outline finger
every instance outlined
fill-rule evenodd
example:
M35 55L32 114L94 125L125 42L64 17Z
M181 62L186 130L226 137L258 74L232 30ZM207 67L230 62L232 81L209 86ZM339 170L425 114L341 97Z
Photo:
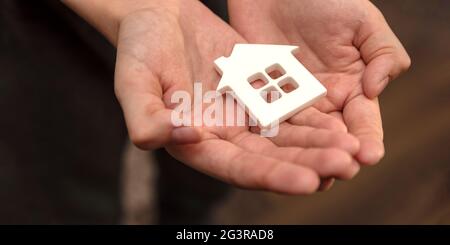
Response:
M190 127L180 127L178 128L174 128L171 133L171 138L170 143L175 144L180 144L178 145L185 144L190 144L200 142L202 138L202 132L203 131L198 128Z
M406 51L401 43L395 35L380 12L376 12L378 13L372 17L372 21L363 24L357 37L357 45L360 50L363 59L367 66L363 76L363 86L365 94L370 98L374 98L379 95L388 83L410 67L411 61Z
M116 65L115 82L115 87L116 95L122 107L130 137L133 143L139 147L146 150L158 148L170 141L171 137L171 132L174 127L171 120L171 116L172 110L167 108L163 100L163 90L160 84L160 80L153 74L148 65L137 59L135 55L128 53L129 49L125 52L119 39ZM186 83L175 84L172 89L181 89L189 93L191 89ZM184 135L188 135L193 136L197 132L193 129L188 128L184 130ZM199 140L195 137L185 139L185 143L189 140ZM191 133L187 133L190 129Z
M288 194L308 194L316 191L319 186L319 178L314 171L306 167L283 161L262 155L246 151L232 143L224 140L216 139L209 139L196 144L168 147L169 152L179 160L202 172L220 179L227 182L244 188L265 190Z
M279 127L279 133L274 137L269 139L279 146L296 146L304 148L337 148L346 151L351 154L356 154L359 150L359 140L354 136L350 134L338 131L323 129L319 129L306 126L297 126L283 122Z
M347 132L347 128L343 122L325 113L321 112L315 108L310 107L296 114L287 121L290 123L296 125L311 126L311 127L327 129L340 131Z
M327 149L309 148L311 149L301 149L293 147L280 147L269 150L265 150L266 154L270 154L272 157L281 159L286 161L290 161L310 168L316 171L320 177L334 177L345 180L351 179L359 172L360 166L352 158L348 153L340 150L331 148Z
M363 88L366 95L370 98L374 98L380 95L389 82L397 77L401 73L406 70L409 66L409 61L402 61L403 59L407 59L398 54L383 54L369 61L364 73L363 78Z
M350 179L354 177L359 170L359 165L353 159L351 155L344 151L333 148L326 148L322 149L316 148L303 149L298 147L279 147L275 145L267 139L251 133L245 133L234 141L234 143L249 151L259 154L269 156L283 161L292 162L299 165L305 166L314 170L318 173L320 177L336 177L342 179Z
M370 100L363 95L358 95L347 103L344 108L343 116L350 133L354 134L360 141L360 150L356 156L357 160L361 163L371 165L379 162L384 155L383 134L382 124L379 106L377 99Z

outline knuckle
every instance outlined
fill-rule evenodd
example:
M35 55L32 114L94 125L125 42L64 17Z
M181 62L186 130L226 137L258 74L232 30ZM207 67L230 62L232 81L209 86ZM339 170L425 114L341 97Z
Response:
M152 140L152 136L150 132L145 130L139 129L131 129L130 131L129 129L129 134L131 142L139 148L144 150L148 150L152 148L151 145Z

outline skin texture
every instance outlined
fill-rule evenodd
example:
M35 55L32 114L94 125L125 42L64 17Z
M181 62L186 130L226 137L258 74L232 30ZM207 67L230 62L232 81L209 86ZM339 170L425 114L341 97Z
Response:
M215 90L220 78L213 66L213 61L220 56L229 56L235 43L244 43L248 41L196 0L175 0L159 1L137 0L124 1L114 0L65 0L64 2L106 36L117 48L117 57L115 79L115 91L124 113L131 140L142 149L150 150L163 146L176 158L193 168L227 182L246 188L266 190L289 194L305 194L330 187L334 178L350 179L359 171L359 165L352 157L361 152L359 140L346 131L354 132L360 139L372 131L355 132L355 124L368 123L370 129L382 130L376 100L363 100L370 108L364 107L363 123L358 117L345 118L347 113L338 111L342 107L349 91L358 91L355 97L362 98L361 87L358 78L362 65L349 70L352 78L351 86L344 86L338 81L332 90L337 101L326 100L317 107L304 110L280 126L280 134L273 138L264 138L254 133L257 129L246 126L226 127L188 127L174 128L170 119L175 105L171 103L171 95L176 91L183 90L192 94L194 81L202 81L203 91ZM318 66L312 70L318 75L335 77L335 70L331 72L311 58L311 64ZM257 38L245 32L245 28L237 28L253 42ZM354 107L358 108L361 101L355 100ZM333 82L326 79L328 88Z
M345 179L351 178L360 170L358 165L351 156L359 150L359 143L354 137L346 133L345 125L333 117L313 109L307 110L297 115L295 123L285 123L280 126L280 135L272 139L268 139L251 132L249 126L233 127L198 127L194 129L184 128L173 130L170 120L170 113L174 106L170 102L172 93L179 90L184 90L192 93L193 81L203 81L203 91L215 90L220 78L213 66L213 61L223 55L229 55L235 43L247 42L230 27L197 1L184 1L173 10L160 8L140 11L128 16L121 23L119 32L116 77L116 92L124 111L131 139L135 144L144 149L152 149L161 145L166 145L166 149L179 160L200 171L230 183L246 188L261 189L290 194L303 194L317 191L321 178L334 177Z
M327 97L314 106L318 110L340 119L345 123L350 133L354 135L359 139L361 146L356 158L361 164L375 164L384 156L383 133L379 106L376 98L389 81L393 79L410 66L410 60L406 52L387 24L382 15L375 6L368 1L362 0L266 0L257 2L248 0L229 0L231 24L245 39L252 43L294 44L300 47L297 57L328 89Z

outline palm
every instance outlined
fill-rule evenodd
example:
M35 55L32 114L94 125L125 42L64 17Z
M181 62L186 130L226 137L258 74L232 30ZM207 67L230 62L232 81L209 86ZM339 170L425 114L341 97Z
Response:
M314 106L321 111L342 119L348 127L350 132L356 135L361 140L361 151L358 155L358 161L365 163L373 163L378 161L382 154L382 132L378 104L376 100L370 100L363 95L362 80L366 67L359 50L356 46L358 29L360 24L366 16L367 7L353 1L319 1L303 0L297 1L287 0L277 1L269 0L262 2L265 4L246 4L242 9L238 9L231 4L230 12L232 24L248 41L258 43L271 43L297 45L300 49L296 56L328 89L328 95ZM258 12L253 17L249 17L249 12Z
M302 49L297 56L302 63L324 84L328 91L327 96L314 106L321 111L327 113L343 111L347 103L358 96L363 96L361 80L363 76L365 68L364 62L359 58L354 58L360 56L359 51L355 48L343 56L338 57L331 55L333 53L323 52L323 54L317 53L313 50L321 49L325 44L304 40L290 41L298 45L308 46ZM337 44L329 47L330 51L336 53L343 49L345 46ZM336 38L344 41L344 38L337 36Z

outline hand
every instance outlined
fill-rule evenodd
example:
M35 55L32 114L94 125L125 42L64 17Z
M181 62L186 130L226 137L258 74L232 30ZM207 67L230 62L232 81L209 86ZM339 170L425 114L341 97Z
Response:
M359 162L366 164L373 164L379 161L384 155L383 134L378 102L376 98L390 80L394 78L409 67L410 60L406 52L385 21L378 9L368 1L354 0L267 0L255 2L250 0L229 0L230 15L231 25L251 43L295 44L301 48L296 57L328 88L328 96L315 105L318 110L342 119L348 127L349 132L357 136L362 146L356 157Z
M184 90L192 95L194 81L202 81L203 91L216 89L219 77L213 66L213 61L220 56L229 55L235 43L245 43L244 39L199 2L194 0L172 1L143 1L143 7L125 15L118 24L117 37L107 34L112 28L103 28L105 35L109 36L113 43L117 43L117 56L115 86L116 94L123 109L131 139L135 144L144 149L152 149L163 146L177 159L198 170L228 182L247 188L262 189L291 194L311 193L317 190L321 178L336 177L345 179L353 177L359 169L359 165L353 161L352 155L359 150L359 144L356 138L344 132L346 127L335 118L311 108L295 116L291 122L280 125L280 135L269 140L251 132L248 126L222 127L211 126L174 128L171 122L171 114L174 107L170 98L175 91Z
M203 90L215 90L219 77L213 66L213 60L223 55L229 55L235 43L243 43L245 40L198 2L184 1L177 12L167 15L168 11L156 12L141 12L137 15L130 16L121 23L121 29L118 41L118 57L116 75L116 90L126 116L131 138L140 148L149 149L166 140L154 140L162 135L163 128L169 129L168 114L171 108L170 97L176 90L192 91L193 81L203 81ZM358 150L357 140L347 134L324 129L316 129L312 127L344 127L339 121L330 116L311 109L294 118L301 126L286 123L280 126L280 134L271 141L250 132L248 127L207 127L197 128L200 137L199 142L191 144L173 144L166 147L169 152L181 161L198 170L226 181L244 187L270 190L287 193L309 193L315 191L319 184L319 175L323 177L336 176L342 178L351 178L360 168L352 160L351 154ZM186 132L182 129L172 132L172 137L186 141ZM158 28L150 23L158 22ZM303 149L312 146L317 148Z

